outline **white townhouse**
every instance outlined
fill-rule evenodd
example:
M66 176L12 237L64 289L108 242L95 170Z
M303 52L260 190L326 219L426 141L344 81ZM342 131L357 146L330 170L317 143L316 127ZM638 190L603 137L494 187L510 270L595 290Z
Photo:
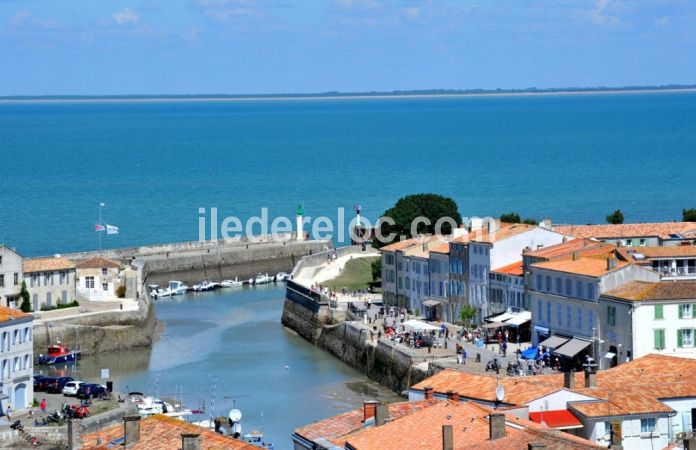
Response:
M633 281L602 294L599 299L600 323L602 345L607 349L623 349L623 354L629 354L634 358L653 353L696 358L696 281L671 281L649 282ZM626 360L618 360L619 364Z
M607 362L597 346L601 332L598 304L600 295L630 281L641 281L654 282L659 281L659 275L654 271L638 266L619 261L612 257L582 257L575 253L571 259L542 262L533 264L529 267L530 273L528 291L530 297L532 310L532 344L554 348L556 353L571 358L586 352L599 362L600 368L604 368ZM608 352L612 352L618 358L632 357L622 351L609 347ZM608 361L615 366L615 361Z
M616 249L617 257L623 260L636 264L643 265L652 269L660 274L663 280L678 280L687 279L696 280L696 246L692 245L681 245L677 246L662 246L637 248L631 247L620 247Z
M76 263L76 294L78 298L91 301L112 300L116 300L116 289L122 284L122 280L120 276L120 262L102 257L96 257Z
M13 249L3 244L0 244L0 305L15 308L19 308L19 295L21 290L22 272L22 256Z
M0 409L4 415L8 405L16 412L28 408L33 400L33 331L32 327L33 315L22 312L12 308L0 306Z
M34 311L39 311L44 306L53 307L60 303L69 303L76 299L76 268L74 263L63 257L57 255L53 257L31 258L25 259L23 264L24 280L31 297L32 306Z

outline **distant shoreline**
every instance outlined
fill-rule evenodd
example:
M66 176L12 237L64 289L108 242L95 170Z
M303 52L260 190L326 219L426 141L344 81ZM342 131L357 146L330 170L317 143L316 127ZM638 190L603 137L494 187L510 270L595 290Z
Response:
M108 96L11 96L0 97L0 104L35 103L172 103L265 101L340 100L401 99L430 99L490 97L520 97L547 96L633 94L678 93L696 93L696 85L687 87L653 88L627 88L547 90L473 91L431 93L415 91L411 93L407 92L385 93L346 93L308 94L248 95L198 95Z

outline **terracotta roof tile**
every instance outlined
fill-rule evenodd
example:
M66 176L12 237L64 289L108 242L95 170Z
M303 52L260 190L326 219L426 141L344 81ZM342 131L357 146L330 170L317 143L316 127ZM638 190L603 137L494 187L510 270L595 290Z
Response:
M529 256L547 259L548 260L557 259L572 258L573 253L577 251L580 256L601 255L609 255L617 247L613 244L589 239L573 239L566 242L534 250L524 252L524 256Z
M647 258L696 257L696 245L671 245L669 246L632 247L621 247L620 249L630 255L637 254L642 254Z
M181 434L200 434L201 443L200 450L220 450L224 449L259 450L254 446L233 438L225 436L178 419L160 415L155 415L140 421L140 438L137 444L129 448L135 450L165 450L180 449L182 442ZM119 424L83 436L83 450L95 450L124 448L121 444L109 448L109 443L123 437L123 424ZM96 446L97 438L101 438L102 445Z
M25 313L20 310L7 307L3 306L0 306L0 322L4 322L8 321L32 316L31 314Z
M647 282L639 281L634 281L628 282L613 290L604 293L603 295L616 298L633 301L641 301L645 300L649 301L670 300L696 299L696 280L678 280L674 281Z
M66 258L62 257L45 257L43 258L31 258L23 260L23 272L26 273L61 270L68 270L76 268L75 264Z
M502 267L490 270L493 272L495 272L509 275L522 276L524 272L523 269L523 262L519 261Z
M453 242L462 243L472 242L487 243L492 243L512 237L536 228L534 225L522 224L501 223L499 229L493 232L489 232L489 228L485 227L472 231L468 234L454 239Z
M101 257L96 257L87 260L81 261L76 264L76 267L80 269L85 268L116 268L120 267L120 263L114 260Z
M616 261L616 266L612 269L608 269L607 257L581 257L576 260L571 259L550 261L537 263L530 265L532 267L568 273L577 274L595 277L600 277L612 271L626 267L630 263L623 261Z
M600 239L623 238L629 238L655 236L665 239L674 234L688 237L696 235L696 223L692 222L662 222L660 223L609 224L593 225L558 225L553 227L553 230L563 234L580 238L596 238Z

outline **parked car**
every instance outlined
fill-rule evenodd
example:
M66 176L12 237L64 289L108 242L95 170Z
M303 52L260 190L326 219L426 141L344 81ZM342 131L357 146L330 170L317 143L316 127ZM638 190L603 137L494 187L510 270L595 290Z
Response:
M47 385L51 382L57 378L58 377L47 376L43 376L39 375L38 378L35 375L34 384L34 391L37 392L42 392L46 391Z
M67 382L74 381L73 377L56 377L47 383L45 390L48 393L62 393L63 388Z
M64 386L62 390L63 395L66 396L74 396L76 395L78 390L81 385L87 383L83 381L68 381Z
M79 387L76 393L76 397L80 399L95 398L101 395L106 393L106 387L102 385L89 383L82 383Z

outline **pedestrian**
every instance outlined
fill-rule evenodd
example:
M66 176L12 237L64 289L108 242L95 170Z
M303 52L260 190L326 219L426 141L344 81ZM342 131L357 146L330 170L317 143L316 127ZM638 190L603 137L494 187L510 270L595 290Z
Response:
M45 398L41 400L40 405L41 412L44 413L46 412L46 400Z
M467 353L465 349L466 348L462 348L462 358L463 364L466 364Z
M8 421L11 421L11 414L12 412L11 407L9 404L6 409L6 416Z
M34 414L34 411L33 406L30 406L29 411L28 413L30 418L33 418Z

